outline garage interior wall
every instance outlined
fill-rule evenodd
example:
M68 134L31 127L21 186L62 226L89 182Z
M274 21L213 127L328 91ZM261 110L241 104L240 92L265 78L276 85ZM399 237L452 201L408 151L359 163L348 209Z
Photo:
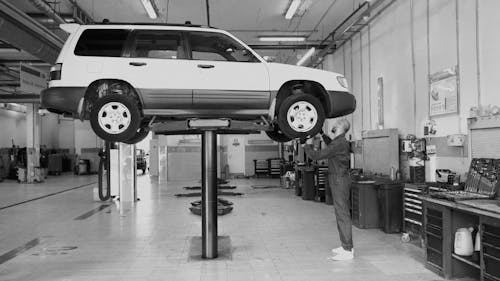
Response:
M382 76L384 89L384 128L398 128L402 137L412 133L422 138L424 124L429 118L429 74L458 65L459 71L459 113L432 117L436 124L437 134L429 139L428 143L437 145L437 152L426 166L440 168L450 168L462 173L468 169L469 162L467 148L451 148L446 145L445 136L452 134L467 134L467 120L471 106L486 105L500 105L497 68L500 63L500 38L492 35L492 28L500 24L498 13L500 9L500 0L444 0L436 1L398 0L388 8L359 33L326 58L323 67L328 70L344 73L358 102L358 108L349 118L352 122L352 131L353 139L360 140L362 130L377 129L378 117L377 92L377 79Z
M69 153L74 153L81 154L81 148L94 148L101 147L102 143L93 132L88 121L83 122L69 118L64 118L52 113L46 113L41 116L40 144L50 149L69 149ZM22 147L26 147L26 114L24 113L0 109L0 128L4 131L15 132L12 134L0 134L0 148L8 148L12 146L12 141L17 146Z

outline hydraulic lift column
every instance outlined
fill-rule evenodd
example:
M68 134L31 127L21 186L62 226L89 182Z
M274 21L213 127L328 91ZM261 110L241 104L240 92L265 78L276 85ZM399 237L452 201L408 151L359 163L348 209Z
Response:
M202 257L209 259L216 258L218 255L217 210L217 134L211 130L206 130L202 132L202 214Z

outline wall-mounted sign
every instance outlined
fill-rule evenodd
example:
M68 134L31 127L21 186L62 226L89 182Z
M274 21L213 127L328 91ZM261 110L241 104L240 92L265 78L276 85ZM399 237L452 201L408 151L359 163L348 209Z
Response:
M453 113L458 113L458 74L457 67L453 67L455 68L450 68L431 74L429 78L430 82L429 107L429 115L434 116Z

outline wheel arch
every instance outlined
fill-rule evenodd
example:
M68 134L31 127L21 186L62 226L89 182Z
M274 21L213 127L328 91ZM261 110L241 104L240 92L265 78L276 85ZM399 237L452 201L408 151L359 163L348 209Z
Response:
M133 96L137 100L138 104L141 114L143 114L142 111L144 103L139 93L138 89L134 87L131 83L121 79L109 78L102 78L91 82L85 91L82 107L81 111L79 113L83 120L89 117L90 112L88 109L89 103L95 102L96 99L99 98L97 88L104 83L118 83L127 85L132 91L128 94Z
M285 98L291 95L302 92L312 95L318 98L323 106L326 116L330 115L330 98L326 90L323 85L315 81L309 80L290 80L282 84L277 93L276 96L275 114L277 114L279 107L280 109L281 104Z

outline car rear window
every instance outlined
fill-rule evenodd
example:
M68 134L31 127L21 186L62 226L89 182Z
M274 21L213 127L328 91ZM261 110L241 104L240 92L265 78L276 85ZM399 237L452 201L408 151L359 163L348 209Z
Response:
M81 35L75 49L75 55L82 56L90 56L113 57L121 57L125 42L129 33L129 30L119 29L87 29Z

